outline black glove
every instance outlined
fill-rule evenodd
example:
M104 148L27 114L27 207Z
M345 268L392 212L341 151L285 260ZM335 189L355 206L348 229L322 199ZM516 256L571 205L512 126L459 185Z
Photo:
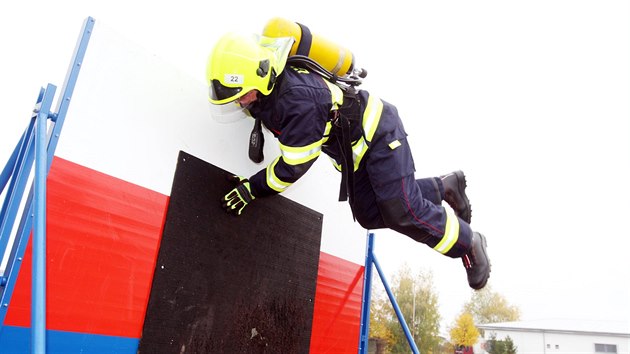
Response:
M249 203L256 198L251 194L251 190L249 181L245 178L240 176L232 176L230 179L231 181L237 183L236 187L226 194L222 199L222 207L229 213L235 213L240 216L243 210Z

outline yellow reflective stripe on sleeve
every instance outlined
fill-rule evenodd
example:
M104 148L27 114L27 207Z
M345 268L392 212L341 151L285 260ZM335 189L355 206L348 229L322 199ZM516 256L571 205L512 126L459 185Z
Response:
M368 142L371 142L379 122L383 108L383 104L381 100L370 95L368 99L367 105L365 111L363 115L363 121L362 123L365 136Z
M331 110L334 110L340 108L343 103L343 93L341 89L337 86L336 85L331 83L324 79L324 81L327 85L331 93L332 99L332 104L333 106Z
M272 189L278 192L283 192L287 187L291 185L291 183L285 182L279 179L276 175L274 170L276 165L280 158L281 157L277 157L266 169L266 177L267 185Z
M442 240L433 248L437 251L443 254L445 254L451 249L458 239L459 235L459 221L457 217L451 212L447 210L447 214L445 232Z
M292 147L280 144L280 149L285 162L290 165L298 165L309 161L316 158L320 155L321 151L322 140L316 142L306 146L302 147Z

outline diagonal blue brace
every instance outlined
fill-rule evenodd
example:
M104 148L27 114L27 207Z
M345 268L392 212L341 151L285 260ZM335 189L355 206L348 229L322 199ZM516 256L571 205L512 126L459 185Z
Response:
M362 303L359 348L359 354L367 354L368 350L370 313L372 273L372 264L375 267L397 316L399 322L403 330L409 345L414 354L420 353L410 332L403 315L387 282L386 278L374 253L374 233L368 232L366 255L364 278L363 299Z

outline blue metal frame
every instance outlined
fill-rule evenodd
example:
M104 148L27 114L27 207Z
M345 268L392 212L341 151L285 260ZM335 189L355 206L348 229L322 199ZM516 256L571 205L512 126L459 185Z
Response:
M3 189L9 179L12 175L14 177L8 187L0 214L0 254L4 255L13 227L15 218L19 209L20 199L22 196L26 185L33 159L33 152L32 148L33 138L33 132L35 120L35 115L34 115L17 145L8 163L5 167L2 174L2 181ZM40 92L37 104L41 103L43 96L43 87ZM25 171L27 165L29 170Z
M45 353L46 349L46 183L48 171L48 158L46 146L46 140L47 120L50 115L50 111L56 90L56 86L48 84L41 104L37 111L35 131L35 175L34 179L35 201L35 206L33 236L32 292L32 298L31 325L33 332L31 347L34 353Z
M0 331L2 331L8 307L15 285L28 240L29 232L34 225L33 239L32 314L31 320L32 338L31 347L33 352L44 353L46 348L46 284L45 271L46 185L46 178L51 165L60 134L80 70L95 23L94 18L88 17L84 22L72 59L55 113L50 110L56 89L54 85L48 84L46 90L41 89L33 115L29 124L0 175L0 194L11 180L0 213L0 257L5 256L20 204L24 198L26 184L35 159L34 180L25 201L24 209L9 256L6 270L0 279ZM52 123L47 135L47 131L49 117Z
M19 144L14 150L3 170L0 174L0 191L4 190L5 187L10 178L13 171L12 169L16 162L19 149ZM3 218L2 214L0 214L0 220L4 219ZM0 212L5 210L3 208ZM23 137L19 140L22 141Z
M359 354L365 354L368 352L369 332L371 295L372 275L372 265L374 265L378 273L399 321L411 349L414 354L420 353L415 343L401 311L389 286L385 276L374 253L374 233L368 232L364 278L363 299L362 303L359 348Z

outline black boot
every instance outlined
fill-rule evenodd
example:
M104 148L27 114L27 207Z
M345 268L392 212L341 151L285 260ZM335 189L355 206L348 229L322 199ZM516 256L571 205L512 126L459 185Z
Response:
M469 201L465 193L466 183L465 174L461 171L456 171L440 177L444 188L444 199L451 207L454 211L456 215L464 221L469 224L471 223L471 209Z
M469 286L475 290L479 290L486 286L491 270L491 265L486 250L486 240L484 236L477 232L473 232L472 247L462 258L463 264L466 269Z

